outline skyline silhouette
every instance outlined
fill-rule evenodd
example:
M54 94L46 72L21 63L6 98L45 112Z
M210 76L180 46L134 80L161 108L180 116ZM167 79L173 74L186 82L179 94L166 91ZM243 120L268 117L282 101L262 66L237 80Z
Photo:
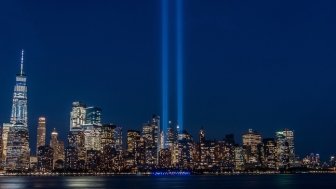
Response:
M324 160L335 153L332 148L336 126L336 78L334 74L336 67L335 45L336 40L334 20L336 16L332 8L336 2L330 1L302 3L298 2L280 3L264 1L258 2L206 2L197 0L184 2L184 55L185 59L184 76L184 126L194 137L203 125L210 137L219 138L227 134L234 133L238 142L243 133L250 128L258 131L264 136L273 136L276 130L290 128L296 132L295 144L299 155L319 152ZM64 140L69 126L69 114L72 102L78 100L103 108L103 122L111 122L121 125L125 129L140 128L153 113L161 115L161 20L160 3L156 1L139 2L135 1L109 2L92 4L85 2L78 4L71 2L41 2L5 1L0 3L0 22L4 29L0 31L0 87L0 123L9 122L13 86L20 64L20 50L25 48L25 68L28 79L28 103L31 144L35 144L36 129L39 116L47 116L47 137L55 127ZM169 102L177 102L175 55L171 55L169 75L171 79ZM172 103L168 120L177 121L176 103ZM170 51L175 52L176 41L170 40ZM176 20L172 17L169 23L172 30ZM174 11L174 4L170 3L170 11ZM175 15L175 11L168 14Z

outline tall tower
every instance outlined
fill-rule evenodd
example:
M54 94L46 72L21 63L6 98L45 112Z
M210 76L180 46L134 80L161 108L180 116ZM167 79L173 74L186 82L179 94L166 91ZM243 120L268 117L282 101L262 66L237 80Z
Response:
M87 107L85 110L86 113L85 124L94 125L96 125L101 126L102 124L101 125L102 119L102 110L101 108L92 106L93 107Z
M38 121L37 134L37 144L36 148L38 151L38 147L43 146L47 145L46 144L46 118L44 117L40 117Z
M277 148L276 152L277 156L277 167L278 169L282 169L284 168L286 169L292 166L295 162L294 140L294 131L286 129L285 130L276 132L276 144Z
M55 166L56 161L61 160L65 161L64 160L64 142L58 139L58 133L55 127L51 133L50 146L53 150L53 166Z
M58 133L56 129L57 128L54 128L51 134L50 147L51 147L55 150L57 148L58 140Z
M81 127L85 124L86 116L86 105L80 102L73 102L72 107L72 111L70 113L70 131L81 129Z
M24 50L22 50L21 55L21 63L20 72L17 74L16 79L16 84L14 87L13 100L11 116L10 123L14 124L19 123L23 124L26 128L28 126L27 109L27 93L26 76L23 69L24 57Z
M26 76L23 69L24 52L22 49L21 56L21 64L20 71L16 77L16 84L14 88L13 99L12 111L10 121L10 125L5 123L6 127L2 128L7 132L2 134L7 138L3 138L3 141L7 141L7 145L4 153L6 154L5 159L5 170L15 170L24 171L28 170L29 166L29 159L30 155L29 142L28 121L27 114L27 93Z

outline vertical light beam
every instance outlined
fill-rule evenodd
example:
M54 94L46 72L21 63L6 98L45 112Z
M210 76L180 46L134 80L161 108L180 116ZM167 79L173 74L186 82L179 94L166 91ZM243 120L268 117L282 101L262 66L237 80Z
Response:
M162 67L162 125L163 133L166 134L168 128L168 124L169 120L168 115L169 106L168 99L169 98L168 89L169 84L168 81L168 76L169 66L168 68L169 60L169 37L168 26L169 22L168 17L168 1L170 0L161 0L161 32L162 34L161 39L162 37L161 45L162 61L161 59ZM162 141L164 146L166 141Z
M177 81L177 115L179 128L179 132L182 132L184 128L184 113L183 98L184 94L183 87L184 89L183 82L183 66L184 58L183 53L184 55L183 48L183 37L184 33L183 28L183 6L184 0L176 0L176 55Z

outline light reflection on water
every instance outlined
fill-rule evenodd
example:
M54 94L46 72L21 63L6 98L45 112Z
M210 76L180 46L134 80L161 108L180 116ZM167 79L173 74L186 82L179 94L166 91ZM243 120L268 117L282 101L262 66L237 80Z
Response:
M2 177L0 181L0 188L3 189L22 189L26 188L26 179L22 177L12 177L6 178Z
M112 189L180 189L215 189L219 188L238 189L243 189L247 188L258 189L279 188L283 189L306 188L312 188L316 187L326 189L334 189L336 185L336 174L332 175L249 175L227 176L196 176L178 177L174 176L164 177L142 176L113 176L109 177L91 176L73 176L63 177L59 176L49 177L32 177L16 177L12 176L4 177L6 176L0 177L0 189L77 189L82 188L93 189L103 189L107 188Z
M292 179L295 179L295 175L291 174L286 174L284 175L279 175L279 176L275 178L277 185L278 186L284 189L290 189L292 188L292 184L295 183L295 180Z
M106 182L106 178L98 177L65 177L64 180L65 178L64 185L65 183L65 188L94 188L101 189L106 188L105 184Z

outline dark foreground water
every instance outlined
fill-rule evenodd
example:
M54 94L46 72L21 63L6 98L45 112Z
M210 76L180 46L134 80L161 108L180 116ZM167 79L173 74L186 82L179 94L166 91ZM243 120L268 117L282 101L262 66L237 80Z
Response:
M22 177L0 177L0 189L30 189L39 188L54 189L83 188L90 188L100 189L104 188L113 189L165 189L171 188L176 189L215 189L220 188L231 189L243 189L247 188L258 189L270 189L277 188L286 189L303 188L336 189L336 174L316 175L301 174L299 175L267 175L251 176L247 175L225 176L196 176L174 177L135 176L120 176L100 177L96 176L86 177Z

